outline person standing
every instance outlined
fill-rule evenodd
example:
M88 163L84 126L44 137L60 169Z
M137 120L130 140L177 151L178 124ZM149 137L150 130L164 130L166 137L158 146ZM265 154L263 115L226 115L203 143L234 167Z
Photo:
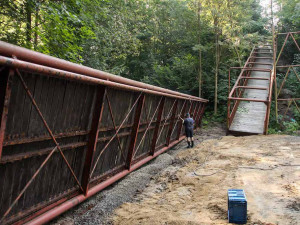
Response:
M187 113L186 116L186 118L184 119L181 118L183 122L183 124L185 128L185 134L187 139L186 139L188 144L187 148L193 148L194 144L193 135L194 123L195 123L193 119L193 117L192 119L189 113Z

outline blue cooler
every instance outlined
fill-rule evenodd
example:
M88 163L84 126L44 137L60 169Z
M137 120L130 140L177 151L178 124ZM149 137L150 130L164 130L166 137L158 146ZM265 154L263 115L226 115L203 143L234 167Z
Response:
M244 224L247 222L247 200L245 195L244 190L240 189L229 189L228 192L228 217L229 223Z

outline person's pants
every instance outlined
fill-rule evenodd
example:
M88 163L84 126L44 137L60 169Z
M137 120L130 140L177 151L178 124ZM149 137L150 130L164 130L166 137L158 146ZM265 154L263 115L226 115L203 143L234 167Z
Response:
M193 136L193 129L186 129L185 132L187 138L192 138Z

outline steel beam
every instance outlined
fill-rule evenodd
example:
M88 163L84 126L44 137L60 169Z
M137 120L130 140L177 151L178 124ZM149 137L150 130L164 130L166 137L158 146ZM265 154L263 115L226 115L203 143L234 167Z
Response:
M11 163L17 161L19 161L25 159L29 159L33 157L36 157L46 155L50 153L53 148L54 147L47 147L49 148L39 149L39 151L30 151L25 153L21 153L12 155L3 156L0 162L0 167L2 163L3 164L10 162ZM60 147L63 152L69 150L75 149L86 146L87 144L87 142L77 142L75 143L63 145L60 145Z
M57 146L53 148L50 153L39 167L35 172L33 176L31 178L26 184L23 188L18 195L10 205L8 209L6 211L3 216L0 220L0 224L11 211L12 209L23 195L28 188L42 169L46 164L53 154L57 149L58 148Z
M127 120L129 116L133 110L135 106L136 106L143 94L144 93L140 93L133 105L131 107L129 111L126 115L119 127L118 129L108 142L106 144L100 152L99 155L98 155L93 168L90 174L91 179L92 177L92 176L102 155L106 149L107 149L110 144L118 134L120 130L124 124Z
M274 59L271 57L249 57L252 59Z
M167 115L164 119L164 122L162 126L156 141L156 145L157 144L160 138L165 126L166 126L168 120L170 120L170 115L173 110L174 107L176 102L177 102L177 99L175 99L170 110Z
M132 166L130 170L125 170L113 176L101 183L95 186L90 189L87 196L86 196L82 194L75 197L55 207L41 215L31 220L28 224L33 225L37 225L44 224L50 221L61 214L79 204L100 191L119 180L131 172L137 169L154 158L163 153L177 144L184 139L184 136L181 136L180 139L175 141L171 143L169 147L165 147L156 152L153 156L149 156L136 163Z
M162 92L157 90L144 88L116 82L112 81L108 78L105 80L88 76L83 75L78 73L70 72L41 65L26 62L16 59L0 56L0 65L2 65L18 69L36 74L54 77L64 79L82 82L95 85L103 85L117 89L147 93L161 96L165 96L174 98L187 99L191 99L195 101L208 102L208 100L189 95L171 94L173 93Z
M159 129L160 125L163 112L165 101L165 97L162 97L162 100L161 100L158 113L155 127L153 135L151 147L150 154L151 155L153 156L154 155L157 141Z
M81 190L82 188L81 184L79 181L68 161L62 151L59 145L59 144L53 134L53 133L50 128L44 117L37 104L33 96L25 82L19 70L16 69L16 72L20 81L21 81L22 85L24 88L27 95L30 99L32 104L37 112L45 127L47 131L52 138L53 141L57 147L57 148L59 152L66 164L73 177Z
M184 123L180 120L178 127L176 140L179 140L180 137L183 124ZM181 113L181 118L184 118L186 110L187 104L187 100L184 101L183 109Z
M171 135L172 137L172 135L175 130L176 126L178 123L178 122L182 122L181 118L180 117L180 116L182 113L184 109L184 104L183 104L179 113L178 115L177 113L177 119L175 125L173 127L173 131L172 129ZM177 136L176 134L176 138L177 140Z
M199 122L202 110L202 109L204 106L204 104L203 103L199 103L199 107L195 117L195 123L197 127L199 126L200 128Z
M188 111L191 116L192 110L194 103L192 100L191 103L190 107Z
M278 101L289 101L296 100L296 101L300 100L300 98L290 98L286 99L278 99Z
M259 65L266 65L273 66L273 63L268 63L254 62L249 62L248 65L250 64Z
M267 100L257 99L247 98L243 98L233 97L229 97L231 98L227 98L231 100L246 101L261 102L267 103L269 101Z
M166 142L166 146L169 146L171 138L173 128L174 124L174 122L176 115L177 108L178 102L177 98L175 101L176 101L172 111L171 119L168 132Z
M24 174L28 177L19 181L15 179L4 179L5 190L11 189L16 194L3 197L3 204L1 224L39 224L44 223L91 196L175 145L184 138L180 132L182 124L177 126L177 122L182 122L177 118L179 101L182 104L183 115L190 110L195 115L198 109L199 102L207 102L207 100L193 96L133 81L54 58L9 45L4 45L0 44L0 148L11 149L9 155L5 153L2 159L0 154L0 163L1 169L5 168L6 173L5 177L9 177L17 169L20 164L25 163ZM12 96L21 104L16 107L23 111L30 109L29 113L15 112L6 112L10 103L5 99L10 96L9 83L7 76L9 70L16 72L12 86L20 78L21 84L16 88L12 87ZM61 172L69 176L62 180L53 180L58 174L49 174L48 171L57 171L56 167L62 163L64 167ZM154 111L153 106L156 108L149 121L141 123L141 113ZM117 93L114 100L110 102L107 93L107 89L113 89ZM151 109L146 108L145 101L147 97L161 101L155 101L155 106L151 103ZM143 147L144 139L152 145L147 149L137 152L138 146ZM51 184L51 196L43 193L51 181L55 181ZM34 186L32 190L39 189L39 193L34 193L29 189L36 181L37 185L44 184L39 188ZM115 106L121 98L130 104L122 103L115 113ZM120 145L125 138L130 150L125 149ZM171 134L179 129L176 139L173 143ZM10 135L5 134L5 127L7 115L14 120L7 120L7 131ZM121 150L125 165L120 157L117 144ZM15 118L20 118L24 121L19 125ZM111 157L102 155L105 150L113 152L107 152ZM118 121L124 116L123 121L117 125L114 120ZM21 203L23 197L32 201ZM31 165L39 169L30 172ZM186 104L188 100L192 103L188 109ZM40 124L42 129L32 130ZM42 172L46 172L46 177L40 177ZM74 113L77 105L81 109ZM127 98L120 96L125 92ZM111 115L112 125L108 123ZM36 194L40 195L39 199L35 199ZM104 147L99 151L99 144ZM16 54L20 59L11 56ZM26 147L34 146L33 150ZM19 204L25 204L22 209ZM153 137L148 134L153 132ZM109 111L106 111L106 103ZM54 90L59 87L59 91Z
M115 133L117 138L118 144L119 150L120 148L121 155L123 158L124 162L126 162L126 159L123 152L121 143L120 138L117 132L117 128L114 117L112 110L112 105L111 107L110 99L108 95L108 94L107 92L106 97L107 103L109 107L109 110L111 118L114 128Z
M264 90L268 90L268 88L261 87L255 86L238 86L235 88L240 89L251 89Z
M145 130L145 131L140 141L140 142L136 148L134 153L133 158L135 158L135 156L137 153L139 148L144 140L144 138L145 138L148 131L151 127L151 125L156 114L159 109L161 101L162 101L163 97L161 97L161 98L158 105L155 110L155 112L154 112L152 117L146 128L147 129L141 129L144 130ZM139 130L137 131L140 132L142 131L140 130ZM152 129L154 128L153 126Z
M242 76L241 79L247 79L260 80L270 80L270 78L258 77L246 77Z
M88 67L70 62L50 56L40 53L7 43L0 41L0 54L10 57L13 55L20 59L25 61L58 69L75 73L82 74L92 77L104 80L109 80L120 84L124 84L129 85L133 87L137 87L154 91L157 91L162 93L171 94L176 96L180 96L188 98L192 98L199 99L199 98L167 89L147 84L122 77Z
M256 54L273 54L273 52L253 52Z
M52 140L51 136L47 135L43 135L41 136L36 137L18 138L10 139L6 140L3 142L3 146L9 146L25 144L37 142L47 141L48 140ZM84 136L88 134L90 132L88 131L83 130L80 130L76 131L66 132L62 133L54 134L54 137L57 139L62 138L66 138L80 136Z
M94 111L91 125L91 129L89 135L88 142L85 159L82 177L81 184L82 182L83 191L85 195L87 195L89 186L91 168L93 164L93 160L96 149L99 130L99 126L101 121L104 105L104 101L106 94L106 87L102 86L98 86L96 91L97 91L96 97L94 105Z
M0 161L1 159L4 139L6 126L6 123L8 115L8 110L10 101L12 81L14 75L14 71L11 69L5 69L0 73L4 74L0 76L0 88L1 86L0 93L0 141Z
M300 48L292 33L290 34L294 42L297 47L297 48L300 53Z
M197 102L195 103L196 105L194 111L192 114L193 118L196 119L196 113L198 108L199 110L200 105L201 104Z
M200 103L203 104L200 114L199 123L199 127L201 127L202 121L202 120L204 113L206 105L206 103Z
M131 137L128 152L126 165L128 169L129 170L130 170L132 161L137 139L140 122L142 111L144 104L145 100L145 96L143 93L140 97L136 107L134 119L134 124L132 128L131 135Z

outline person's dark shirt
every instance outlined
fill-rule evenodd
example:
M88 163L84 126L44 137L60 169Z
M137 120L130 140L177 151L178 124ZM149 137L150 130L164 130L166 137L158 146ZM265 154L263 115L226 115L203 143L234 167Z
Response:
M185 129L193 129L194 127L194 122L193 118L186 118L185 120L184 118L184 123Z

